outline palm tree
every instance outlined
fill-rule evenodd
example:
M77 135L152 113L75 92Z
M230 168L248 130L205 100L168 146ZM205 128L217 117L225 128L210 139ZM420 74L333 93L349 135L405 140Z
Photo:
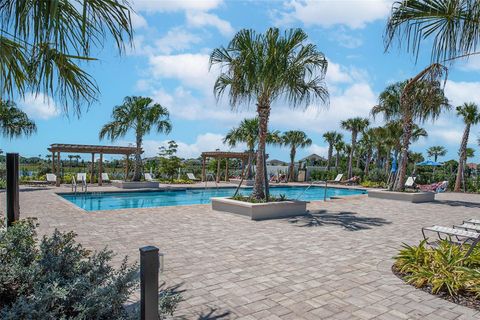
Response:
M456 110L458 116L462 117L465 124L465 127L459 151L459 165L458 165L454 191L459 192L461 188L464 172L464 167L467 157L466 153L470 130L471 126L476 124L480 122L480 113L476 104L474 103L464 103L463 105L457 106Z
M312 100L318 100L322 103L328 103L328 92L324 82L325 75L327 68L327 60L314 44L307 42L307 34L300 29L292 29L281 34L278 28L270 28L264 33L244 29L238 32L226 48L222 47L214 50L210 57L210 66L219 65L222 70L215 83L214 90L217 99L224 94L227 89L231 106L235 108L244 103L248 104L255 100L259 121L259 132L255 182L252 196L258 199L268 199L266 191L268 184L265 172L265 148L268 130L268 124L272 102L281 99L286 99L293 108L300 105L309 106Z
M36 132L37 128L33 120L29 119L27 114L18 108L14 102L9 100L3 102L0 98L0 130L2 131L2 135L11 139L15 137L19 137L23 135L29 136Z
M282 140L282 144L290 147L290 155L289 176L288 181L290 182L294 181L295 171L294 167L296 152L297 148L304 148L312 144L312 140L307 137L306 133L302 131L292 130L293 131L288 131L283 134L281 138Z
M327 168L328 172L330 170L331 166L331 160L332 158L334 145L338 142L337 141L341 140L342 138L341 134L335 131L330 131L323 134L323 139L324 137L325 142L327 142L329 146L328 149Z
M134 168L133 181L140 181L142 173L142 157L141 159L143 137L155 128L158 133L164 133L168 134L171 130L172 126L169 117L169 113L166 108L157 103L153 103L152 99L147 97L129 96L124 98L123 104L115 107L112 113L112 121L104 125L101 130L99 136L100 140L107 136L112 141L125 136L129 130L134 130L136 138L136 148Z
M343 135L341 134L339 134L339 139L335 142L334 147L336 152L335 159L335 171L339 172L338 171L338 169L340 157L340 152L342 152L343 151L345 147L345 143L343 140Z
M365 175L368 175L369 171L369 166L372 159L373 148L374 148L375 143L375 139L374 137L377 131L376 128L370 128L363 133L359 143L363 152L359 154L359 158L363 158L362 154L365 154L365 166L364 171Z
M375 165L378 169L382 167L383 157L385 154L385 150L388 146L387 137L387 131L385 127L376 127L372 129L371 130L371 138L373 146L375 149L376 156L375 157ZM390 152L389 150L386 161L387 160L388 162L388 160Z
M358 117L345 120L341 122L341 127L345 130L351 131L351 146L349 158L348 163L348 178L352 178L353 164L353 157L355 150L357 139L358 134L364 131L368 127L369 123L369 119Z
M433 157L435 162L437 162L438 157L442 157L446 155L447 151L443 146L432 146L427 149L427 153L428 157Z
M407 167L407 158L410 145L412 141L412 134L414 127L416 121L424 122L428 119L436 120L442 111L451 108L438 79L444 75L445 69L442 65L436 64L432 64L414 77L404 82L398 82L387 87L380 95L378 105L372 108L371 115L383 114L386 121L397 120L401 122L402 128L401 140L402 139L398 173L395 178L395 182L391 188L396 191L400 191L404 189Z
M81 66L95 59L92 55L92 49L103 47L112 37L120 53L124 52L126 42L131 43L133 32L130 17L130 6L125 0L102 1L68 0L46 1L2 0L0 4L0 71L0 93L10 98L17 94L24 97L27 92L41 92L57 98L66 111L72 103L75 111L79 114L82 103L90 104L95 101L99 90L94 80Z
M251 155L255 152L255 148L258 144L259 122L258 117L254 117L256 118L242 120L238 127L233 128L228 132L222 141L232 147L238 146L238 143L246 143L249 154L247 167L248 171L247 175L248 179L252 179L251 161L252 163ZM267 139L266 143L271 144L281 144L279 133L279 131L267 132Z

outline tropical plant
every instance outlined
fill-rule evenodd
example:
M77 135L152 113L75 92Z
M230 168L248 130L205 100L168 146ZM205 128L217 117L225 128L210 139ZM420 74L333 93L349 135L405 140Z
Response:
M369 120L365 118L357 117L345 120L341 122L341 127L345 130L351 131L351 145L349 157L348 162L348 178L352 177L353 162L353 158L357 141L358 134L363 132L369 125Z
M36 132L37 128L33 120L29 119L27 114L20 110L13 101L2 101L0 98L0 129L4 137L10 138L18 137L22 135L28 136Z
M433 157L435 162L437 162L438 158L438 157L442 157L446 155L447 153L447 151L445 147L441 146L432 146L427 149L427 153L428 157Z
M432 64L414 77L404 82L398 82L387 87L379 96L379 104L372 108L371 114L374 116L382 113L386 121L397 120L402 124L401 145L399 168L394 183L390 188L396 191L400 191L404 189L407 167L409 147L412 141L412 134L414 127L416 121L424 122L428 119L436 120L442 111L450 108L450 106L439 81L446 71L442 65L436 64Z
M339 140L335 142L334 147L336 152L335 157L335 171L338 171L339 164L340 158L340 153L344 151L345 147L345 143L343 140L343 135L341 134L339 134Z
M226 143L232 147L236 147L240 143L244 143L247 145L247 149L250 154L249 154L247 166L248 170L247 175L248 179L251 179L253 175L251 168L251 164L253 159L250 157L255 153L255 148L258 144L259 130L259 121L257 117L250 119L245 119L241 121L238 127L234 127L228 132L222 142ZM280 135L279 131L268 131L266 141L267 144L280 144L281 142Z
M464 168L467 158L467 154L466 154L469 137L471 126L476 124L480 122L480 113L478 107L475 103L464 103L463 105L457 106L456 110L458 116L462 117L465 124L465 126L459 151L459 165L458 165L455 183L454 190L456 192L460 192L464 174Z
M222 47L214 50L210 57L210 66L219 65L221 69L221 73L216 80L214 87L214 91L217 98L223 95L227 89L231 106L235 108L241 104L255 101L259 120L259 131L255 181L253 192L254 197L260 199L267 198L268 180L265 173L265 148L268 130L268 124L272 103L279 99L286 99L291 107L296 107L301 105L308 106L312 100L318 100L322 103L328 103L328 92L324 82L325 75L327 68L327 60L314 44L307 42L308 35L300 29L292 29L282 33L276 28L270 28L264 33L244 29L238 32L226 48Z
M129 96L124 98L123 104L115 107L112 112L112 121L103 126L99 134L100 139L107 137L112 141L125 136L129 130L134 130L136 139L136 147L134 168L133 181L140 181L142 174L142 157L141 159L143 137L155 128L158 133L164 133L168 134L171 130L172 126L169 117L169 113L166 108L157 103L153 103L152 99L147 97Z
M327 142L329 146L328 149L327 166L327 170L329 171L331 167L331 163L333 152L334 147L336 143L342 139L342 135L339 133L335 131L330 131L323 134L323 139L324 137L325 142Z
M361 147L362 151L359 155L359 159L363 158L363 154L365 157L365 163L364 174L368 176L370 164L372 160L373 150L376 140L375 142L375 137L374 137L378 130L375 130L378 128L371 128L364 131L361 138L359 142L359 144ZM359 167L358 164L357 167Z
M172 183L176 175L182 166L182 162L180 158L176 156L178 145L174 140L169 141L167 146L161 146L159 149L159 166L158 170L160 174L165 175Z
M101 47L112 37L120 53L124 51L126 42L131 43L133 33L130 16L130 5L124 0L97 1L75 0L40 1L18 0L1 0L0 5L0 100L12 99L16 93L23 97L32 90L36 94L43 92L58 99L66 111L73 103L74 111L79 114L84 103L90 104L96 99L99 90L93 78L82 68L82 64L96 60L92 55L92 50Z
M125 307L138 285L138 268L137 264L129 265L126 256L117 270L110 265L114 255L112 251L106 249L96 252L91 252L75 241L75 234L71 232L62 233L57 230L51 235L45 235L39 240L36 233L36 224L33 219L17 221L7 228L0 228L0 298L0 319L6 319L133 319L139 319L139 310L134 308L130 311ZM159 319L163 319L174 312L182 296L173 290L168 289L160 291L159 304Z
M297 148L304 148L312 144L312 140L307 137L306 133L302 131L292 130L293 131L288 131L283 134L281 138L282 144L290 147L290 155L289 174L288 181L290 182L294 181L295 175L295 170L294 166L296 153Z
M371 140L373 147L375 150L375 164L376 168L381 168L385 154L386 156L385 162L389 160L391 149L389 149L387 154L388 145L387 136L388 138L386 127L376 127L371 129Z

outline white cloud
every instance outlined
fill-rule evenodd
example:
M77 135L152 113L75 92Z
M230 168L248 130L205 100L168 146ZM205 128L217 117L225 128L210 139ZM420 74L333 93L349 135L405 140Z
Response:
M20 104L20 106L23 110L28 116L34 119L38 119L45 120L56 117L60 114L60 111L55 104L53 99L41 93L37 94L32 93L28 93Z
M187 10L208 11L217 8L224 1L220 0L134 0L132 3L134 8L139 11L150 12L171 12Z
M450 102L453 106L457 106L462 104L466 102L474 102L480 105L480 82L457 82L448 80L445 86L445 93Z
M177 27L168 31L166 35L159 39L155 41L155 46L159 52L165 54L169 54L173 52L181 51L190 48L192 44L198 44L202 39L198 36L185 30L182 28Z
M285 12L281 13L277 23L291 23L296 21L300 21L306 25L318 25L324 27L330 27L336 25L345 25L353 29L360 28L364 28L367 24L376 20L385 18L388 14L391 6L392 0L302 0L293 0L285 3Z
M139 14L135 12L131 12L131 19L132 25L134 29L139 29L148 27L148 24L145 18Z
M357 48L361 46L363 43L362 39L360 38L347 33L346 31L340 31L342 32L334 33L332 35L331 40L346 48L351 49Z
M472 55L474 56L467 57L467 58L462 60L459 65L459 68L464 71L479 71L480 69L480 56L476 55Z
M195 142L191 143L187 143L182 141L175 141L178 145L177 152L177 156L184 158L196 158L200 156L203 151L213 151L217 149L224 150L243 150L245 146L239 146L233 149L223 144L224 134L206 133L197 136ZM162 140L163 141L155 140L145 140L143 144L144 153L143 157L148 157L157 156L159 152L159 148L166 145L172 139Z
M321 146L317 144L312 144L311 146L307 148L307 151L310 153L314 153L321 156L326 157L328 156L328 146Z
M234 30L229 22L218 17L217 15L204 12L197 11L193 12L187 12L186 15L187 25L195 27L203 27L208 26L215 27L222 34L227 36L233 34Z
M462 129L459 127L457 128L453 128L449 129L445 128L439 129L433 129L433 128L428 130L429 136L428 138L430 138L433 140L448 144L459 145L462 139L463 133Z

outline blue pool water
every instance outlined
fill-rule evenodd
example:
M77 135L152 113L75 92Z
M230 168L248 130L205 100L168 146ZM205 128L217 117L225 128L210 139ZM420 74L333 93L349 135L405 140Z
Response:
M235 188L208 188L206 189L192 189L164 191L112 192L77 194L60 194L63 198L88 211L125 209L128 208L142 208L185 205L202 204L210 203L210 198L215 197L227 197L233 195ZM306 187L271 187L269 192L273 195L279 195L284 194L290 199L296 199L300 196L300 200L324 200L325 187L312 186L305 192ZM365 190L337 188L327 188L327 197L355 195L366 193ZM244 195L251 193L251 188L241 188L240 193Z

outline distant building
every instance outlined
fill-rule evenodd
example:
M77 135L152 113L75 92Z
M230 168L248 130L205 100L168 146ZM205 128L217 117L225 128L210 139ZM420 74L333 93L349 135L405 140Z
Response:
M266 164L270 166L284 166L289 165L285 162L280 160L274 159L266 161Z
M299 160L301 163L312 166L313 165L321 165L327 161L325 158L316 154L312 154L308 156Z

